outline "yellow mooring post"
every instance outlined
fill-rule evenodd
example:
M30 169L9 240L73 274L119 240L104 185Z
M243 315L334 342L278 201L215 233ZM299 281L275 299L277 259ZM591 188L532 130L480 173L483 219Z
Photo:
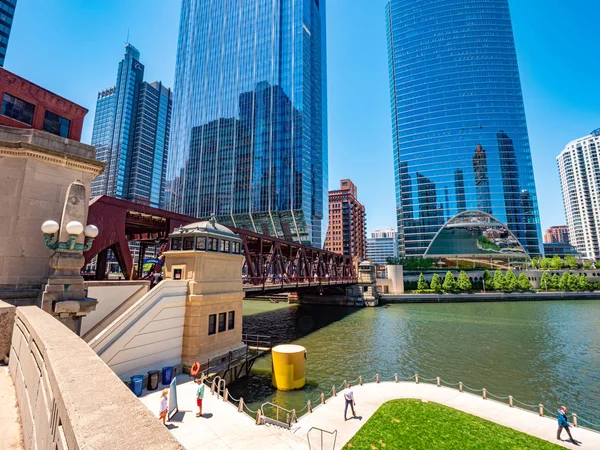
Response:
M280 345L272 348L272 384L276 389L284 391L299 389L305 386L305 357L306 351L304 347L297 345Z

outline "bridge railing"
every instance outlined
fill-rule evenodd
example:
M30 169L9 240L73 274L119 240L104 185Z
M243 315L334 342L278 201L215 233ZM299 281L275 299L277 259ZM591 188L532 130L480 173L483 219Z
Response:
M255 286L272 287L276 286L287 287L327 286L330 285L349 284L357 282L357 277L339 277L331 278L327 276L321 277L299 277L291 276L271 275L267 277L252 277L246 276L242 277L243 283L246 286Z

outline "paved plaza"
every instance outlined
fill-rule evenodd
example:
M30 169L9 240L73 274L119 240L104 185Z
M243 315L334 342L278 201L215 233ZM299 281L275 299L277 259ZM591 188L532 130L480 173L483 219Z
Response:
M19 450L23 449L22 435L17 406L14 386L7 366L0 364L0 438L2 441L2 450Z
M307 433L313 427L331 431L337 430L337 440L335 449L341 449L358 431L381 405L390 400L402 398L415 398L442 404L563 446L567 448L600 449L600 433L572 427L573 437L582 443L578 446L556 439L557 423L556 419L541 417L533 413L490 400L484 400L479 396L460 392L455 389L420 383L400 382L371 383L354 387L357 417L344 422L343 414L344 402L342 394L328 400L326 405L317 407L312 414L306 415L289 431L273 426L258 425L245 414L237 412L235 407L218 399L206 389L202 418L196 418L195 385L188 376L180 375L178 379L178 403L180 411L169 425L170 430L183 446L190 450L203 448L220 449L298 449L308 449ZM160 395L160 390L149 393L145 391L141 401L157 415ZM310 442L317 443L321 436L313 430Z

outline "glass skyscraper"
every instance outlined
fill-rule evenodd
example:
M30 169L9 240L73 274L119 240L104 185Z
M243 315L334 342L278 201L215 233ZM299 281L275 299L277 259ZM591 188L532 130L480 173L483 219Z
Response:
M96 146L97 159L107 163L104 173L92 181L92 195L107 195L157 207L161 207L164 201L165 179L171 119L172 92L159 82L148 83L143 81L144 67L139 61L140 57L139 51L127 43L124 59L119 64L116 86L102 91L98 95L92 139L92 145Z
M5 59L15 11L17 0L0 0L0 66L4 66Z
M212 0L183 0L176 67L174 108L167 178L167 209L202 218L215 214L220 222L289 240L321 246L326 226L327 201L326 69L325 38L325 0Z
M532 257L541 253L541 233L527 127L509 8L508 0L389 0L386 11L395 168L395 181L400 249L404 256L424 254L435 235L447 221L459 213L474 209L492 215L508 227Z

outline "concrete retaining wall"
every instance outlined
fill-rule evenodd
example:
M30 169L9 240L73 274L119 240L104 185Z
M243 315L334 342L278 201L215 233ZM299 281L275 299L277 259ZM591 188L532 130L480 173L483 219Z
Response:
M477 302L527 301L577 300L600 300L600 292L533 292L529 293L500 293L456 294L406 294L398 296L390 295L383 295L380 301L384 304L397 303L452 303Z
M144 375L148 371L169 365L174 366L182 363L182 356L186 297L188 289L188 280L165 280L136 302L89 342L90 346L111 369L124 381L133 375Z
M35 449L183 449L180 445L149 410L141 403L87 344L58 321L37 307L30 306L17 309L9 363L10 372L14 381L21 418L25 449Z
M0 362L7 358L9 354L15 315L15 307L0 300Z

